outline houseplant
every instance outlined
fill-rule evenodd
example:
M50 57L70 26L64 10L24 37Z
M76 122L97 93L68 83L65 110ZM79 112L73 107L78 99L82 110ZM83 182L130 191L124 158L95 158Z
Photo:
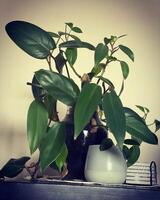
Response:
M96 144L100 144L100 150L103 151L111 147L113 143L108 137L108 132L112 133L116 141L118 147L123 153L128 166L132 165L138 158L140 154L140 146L141 142L146 142L152 144L157 144L158 140L156 136L148 127L145 120L149 111L147 107L137 106L145 115L141 118L136 112L129 108L123 106L121 101L120 96L124 88L124 82L127 78L129 73L129 67L127 63L115 57L117 51L122 51L134 62L134 55L130 48L123 45L117 45L117 42L126 35L118 36L112 36L109 38L105 37L103 42L95 46L87 42L82 41L74 34L79 34L83 31L71 23L65 23L65 32L48 32L33 24L22 21L12 21L6 25L6 30L9 36L20 48L33 57L37 59L45 59L48 64L49 70L41 69L35 72L32 81L26 84L31 85L34 99L29 108L27 119L27 134L31 155L38 149L40 152L39 161L34 165L35 170L31 175L34 179L39 165L42 172L49 166L58 168L61 172L65 170L65 161L67 164L68 174L64 177L67 179L79 178L84 179L84 166L87 152L89 145ZM92 70L81 76L74 67L77 57L77 52L79 48L85 48L93 52L94 58L94 64ZM119 62L122 70L123 77L121 90L118 95L113 84L113 83L103 75L107 68L112 62ZM17 160L11 160L0 170L0 177L12 177L21 172L29 158L23 157ZM57 101L60 101L68 107L66 117L60 121L57 110ZM70 69L81 81L81 86L78 86L70 76ZM159 121L155 120L156 132L159 127ZM125 139L127 131L131 135L130 139ZM62 75L65 69L67 76Z

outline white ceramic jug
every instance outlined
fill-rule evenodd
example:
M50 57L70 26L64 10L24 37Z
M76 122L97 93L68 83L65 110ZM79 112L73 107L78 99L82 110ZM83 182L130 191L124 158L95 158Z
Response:
M85 177L87 181L103 183L112 184L121 184L125 182L127 169L126 161L123 156L122 152L115 146L114 145L110 148L104 151L100 151L99 146L100 145L91 145L88 150L85 167Z

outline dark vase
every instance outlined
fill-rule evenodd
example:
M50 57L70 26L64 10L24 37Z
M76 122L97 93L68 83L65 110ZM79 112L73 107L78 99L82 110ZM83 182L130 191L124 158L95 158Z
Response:
M94 128L90 122L85 128L84 131L80 133L80 134L75 141L74 138L74 125L73 121L74 113L74 109L70 106L67 111L67 113L63 121L65 122L66 128L66 143L68 150L67 165L68 173L64 178L65 180L78 179L85 180L84 171L86 158L88 150L89 145L93 145L100 144L103 139L107 137L107 133L105 129L101 127L92 129ZM92 119L94 119L97 125L101 125L97 112L95 112Z

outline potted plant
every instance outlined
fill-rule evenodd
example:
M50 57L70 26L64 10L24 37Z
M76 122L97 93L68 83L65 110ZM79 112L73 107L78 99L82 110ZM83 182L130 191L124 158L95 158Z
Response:
M158 144L157 136L148 127L146 123L146 118L149 112L148 108L136 105L143 113L143 118L131 109L123 105L120 98L124 88L124 83L129 74L129 67L127 63L116 56L116 51L122 51L130 59L134 62L134 55L131 49L118 43L121 39L127 35L105 37L104 40L95 46L87 42L82 41L77 35L83 32L80 28L70 23L65 23L65 30L57 33L46 31L35 25L24 21L12 21L6 25L6 31L9 36L20 48L31 56L37 59L43 59L47 62L49 69L40 69L34 73L32 81L27 83L31 86L34 99L29 107L27 119L27 135L31 154L39 150L39 161L34 165L27 168L25 164L30 157L23 157L19 159L12 159L0 170L0 177L13 177L20 173L25 167L30 172L30 168L34 168L31 174L32 178L36 178L38 167L43 174L48 166L57 168L63 174L62 178L67 179L85 179L84 174L84 170L87 153L90 145L98 145L99 151L105 151L112 148L113 144L112 140L108 137L108 133L112 133L115 139L118 151L123 152L123 156L128 166L134 164L137 160L140 154L140 143L145 142L151 144ZM75 66L79 48L84 48L93 52L94 59L94 63L91 70L82 75L78 71ZM122 84L120 92L118 94L113 83L104 74L107 69L112 62L119 62L122 70ZM58 100L67 106L67 112L66 117L62 120L59 119L57 108ZM81 85L77 85L76 82L72 79L70 70L80 79ZM156 129L155 132L159 129L160 122L155 120ZM127 132L131 136L126 140Z

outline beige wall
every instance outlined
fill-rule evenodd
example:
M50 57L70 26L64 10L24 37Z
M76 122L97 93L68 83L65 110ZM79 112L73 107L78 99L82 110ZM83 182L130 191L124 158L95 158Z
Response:
M6 34L4 28L6 23L12 20L25 20L36 24L47 30L54 31L62 30L64 22L73 22L84 30L84 34L81 38L95 44L100 42L104 36L127 34L128 35L122 42L133 49L135 53L135 64L129 62L130 66L130 74L126 84L125 91L122 97L125 106L129 106L133 108L135 104L144 105L152 110L148 120L150 123L156 118L160 116L160 107L159 103L160 99L159 81L160 69L160 14L159 9L160 5L160 1L156 0L83 0L44 0L30 0L26 1L20 0L0 0L0 89L1 93L0 102L0 167L11 157L20 156L24 154L29 154L26 138L26 115L28 107L32 99L30 89L25 83L31 79L33 72L42 67L47 67L46 63L35 59L27 55L15 46ZM142 150L140 161L148 162L155 159L160 169L160 146L150 146L144 143ZM93 63L92 56L86 49L84 52L80 51L80 58L77 64L77 69L81 74L87 69L91 69ZM107 76L112 79L119 92L121 79L119 66L116 64L108 68ZM121 59L128 60L122 53ZM64 108L61 104L60 109L64 114Z

